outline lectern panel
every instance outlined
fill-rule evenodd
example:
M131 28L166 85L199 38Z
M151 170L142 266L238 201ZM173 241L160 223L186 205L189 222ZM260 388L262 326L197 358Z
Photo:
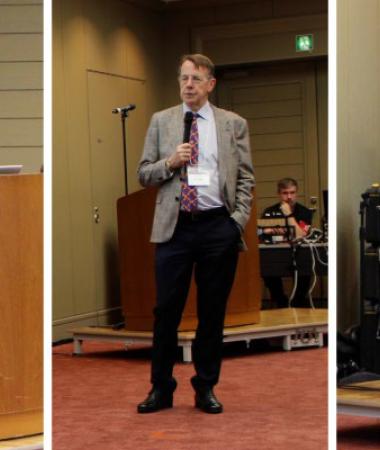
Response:
M122 306L127 330L153 330L153 316L152 311L155 304L154 259L154 244L149 243L155 203L156 189L145 189L122 198L118 202L118 224ZM259 258L256 228L255 211L253 211L250 221L246 229L245 236L249 251L240 254L238 267L234 285L229 300L226 319L226 326L232 326L255 323L259 322L259 318L261 302L261 284L259 270ZM194 330L197 324L196 315L196 286L193 278L188 299L179 330Z
M8 413L14 417L25 412L42 410L43 387L43 330L42 319L43 315L42 258L43 244L42 240L43 230L42 221L43 217L42 206L42 175L11 175L0 177L0 240L2 247L0 254L1 293L0 298L1 323L0 336L0 414L4 418Z

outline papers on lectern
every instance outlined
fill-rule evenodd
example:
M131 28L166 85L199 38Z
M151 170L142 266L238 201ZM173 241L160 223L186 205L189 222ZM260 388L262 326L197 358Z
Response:
M19 173L21 170L23 166L24 165L0 165L0 175L3 174L12 174Z

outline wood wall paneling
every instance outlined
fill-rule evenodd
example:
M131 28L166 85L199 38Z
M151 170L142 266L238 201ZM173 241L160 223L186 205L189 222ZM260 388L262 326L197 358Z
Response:
M248 63L289 59L305 58L305 54L295 52L295 35L303 29L313 33L315 39L313 56L327 55L327 21L325 15L316 15L299 18L288 18L244 23L193 28L192 33L192 45L193 49L211 56L215 64L220 65Z
M287 164L288 165L270 166L264 166L259 168L261 169L256 171L256 179L259 184L262 181L276 181L282 178L286 175L297 180L300 179L304 179L304 169L303 165Z
M281 118L269 118L257 119L254 121L254 125L253 129L255 135L271 133L276 134L291 132L302 133L302 121L301 117L297 116Z
M319 167L319 160L318 124L317 107L318 100L316 88L316 81L315 66L306 72L303 85L303 95L304 99L303 112L303 131L304 141L303 143L305 152L304 165L304 173L306 202L305 203L308 207L312 207L310 199L315 196L318 200L317 207L313 215L313 225L320 228L321 220L321 211L320 207L321 201L320 194L321 190L320 183L320 174L323 170L327 175L327 167Z
M320 172L320 180L321 190L328 189L328 131L328 68L327 61L320 61L317 65L317 70L316 74L317 80L317 103L318 125L319 156L319 165L322 169ZM319 196L322 202L322 191Z
M42 35L42 2L17 1L12 2L8 1L0 1L0 143L0 164L23 164L23 173L39 172L42 164Z
M63 88L65 97L64 114L60 123L64 127L67 164L62 170L67 169L68 203L70 214L68 218L70 231L70 262L72 285L72 304L74 308L69 315L86 313L93 310L95 296L94 263L94 245L92 231L92 197L90 180L91 176L89 138L88 104L86 95L87 85L85 35L85 27L83 1L66 0L57 3L62 15L57 17L61 20L63 71ZM53 169L53 183L55 178L54 170L58 170L56 164ZM61 187L66 189L65 185L55 187L58 191ZM60 238L56 234L55 241Z
M64 75L62 1L54 0L53 5L53 27L54 31L53 46L53 159L53 183L52 187L53 205L52 209L53 231L53 253L52 257L53 273L53 318L69 316L75 311L75 306L73 282L73 275L72 244L71 236L72 232L71 222L69 169L70 164L67 146L66 120L67 114L66 102L70 100L70 90L66 87Z
M164 8L171 13L182 11L198 11L199 16L205 11L213 11L216 16L219 12L225 21L231 21L236 17L240 20L245 16L249 21L253 18L274 17L281 17L296 16L310 14L317 14L323 12L327 12L328 6L327 0L315 0L307 2L300 0L208 0L192 0L190 8L188 2L178 2L168 3ZM232 16L231 20L228 14Z
M289 58L302 59L306 56L304 54L295 52L295 32L289 32L287 33L278 33L269 35L251 36L230 38L230 37L216 39L203 40L201 52L212 56L214 63L220 65L235 64L257 62L273 61L273 48L277 55L275 60L288 60ZM327 43L326 39L326 33L313 29L316 45L312 55L319 56L325 55Z
M255 162L255 167L259 167L267 164L268 158L274 164L283 165L288 164L290 160L294 164L303 164L304 158L303 150L300 148L295 149L288 149L256 151L254 156Z
M317 207L319 208L320 218L322 219L326 213L323 201L323 190L328 189L328 60L320 60L316 65L316 83L318 135L318 145L320 189ZM320 277L318 287L321 293L320 297L324 296L328 298L328 277ZM319 223L315 225L319 227Z
M20 5L15 4L9 5L4 5L0 4L0 27L1 33L41 33L43 26L43 22L42 5L30 5L26 4Z
M322 31L327 29L327 17L325 13L306 15L300 17L296 16L291 16L280 18L273 18L269 20L245 21L242 15L240 23L229 22L224 24L205 27L197 27L195 22L193 26L193 35L194 43L200 44L204 41L219 39L266 35L269 36L274 34L291 33L297 33L301 30L318 30Z
M20 119L16 120L12 119L0 119L0 126L1 146L9 147L42 146L42 131L43 123L42 119Z
M260 135L261 134L255 135L256 134L251 135L252 137L252 147L253 151L260 150L285 149L303 146L303 134L298 132L291 132L287 133L275 134L271 133Z
M264 0L262 1L254 1L247 3L242 3L238 5L234 4L228 5L218 6L214 8L214 22L217 24L224 23L239 22L243 19L244 21L270 18L272 17L273 7L272 0Z
M130 78L143 79L153 86L159 84L162 88L162 61L164 56L164 52L162 40L163 34L163 25L161 15L156 12L152 12L148 15L142 8L130 8L127 13L126 33L127 33L126 47L127 57L127 73ZM152 92L152 98L157 103L157 95L161 106L162 98L162 93Z
M89 0L83 0L83 24L84 28L83 37L85 41L86 56L86 60L85 64L87 69L109 73L123 75L127 75L127 53L126 44L127 38L125 9L130 8L129 5L124 5L120 2L112 2L112 7L105 8L101 1L96 2Z
M41 5L43 4L43 0L0 0L0 5Z
M42 62L18 62L8 63L0 61L0 90L14 90L18 89L22 90L31 89L42 89L42 73L43 69ZM26 72L29 76L25 77Z
M269 101L264 103L254 104L236 104L236 111L244 117L255 119L279 116L283 117L301 115L301 103L298 99L296 100L291 100ZM254 128L254 120L252 124Z
M43 45L42 34L0 34L0 61L5 62L29 61L34 62L43 60Z
M234 89L233 96L234 104L239 105L239 104L263 102L281 102L293 99L300 99L302 95L300 83L296 82L291 83L287 82L288 83L272 83L268 85L258 83L252 85L248 84Z
M11 91L0 91L0 119L7 118L42 118L42 91L33 90L29 91L19 91L13 90Z
M1 165L8 165L19 164L23 165L22 173L38 173L40 172L43 159L43 146L39 147L0 147L0 151L1 157L0 156Z
M327 13L328 9L328 4L327 0L317 0L309 1L305 2L304 0L273 0L273 16L278 17L295 16L307 14L319 14L323 12Z

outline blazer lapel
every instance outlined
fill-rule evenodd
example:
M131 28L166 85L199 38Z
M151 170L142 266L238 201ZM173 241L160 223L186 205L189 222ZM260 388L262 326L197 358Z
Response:
M231 157L230 152L231 125L229 121L225 116L221 110L212 105L214 113L217 134L218 156L219 174L220 180L220 184L222 191L226 183L227 177L227 169L230 157Z
M182 104L177 106L177 107L173 109L173 123L169 125L169 129L170 129L172 133L171 140L175 145L175 147L183 142L183 131L184 123L183 112L183 108Z

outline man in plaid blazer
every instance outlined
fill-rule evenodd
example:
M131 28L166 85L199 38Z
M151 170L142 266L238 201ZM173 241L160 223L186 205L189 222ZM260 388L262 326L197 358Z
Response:
M237 114L217 108L208 102L209 95L215 87L214 65L205 55L195 54L182 56L179 71L179 82L182 104L154 114L147 132L143 153L138 169L140 183L144 186L159 186L155 210L151 241L157 244L155 257L157 301L154 311L155 316L151 380L153 386L147 398L138 405L138 413L153 412L173 406L173 393L177 384L172 374L177 350L177 332L188 293L193 269L197 286L197 302L198 324L193 349L193 356L196 374L191 380L195 393L195 406L207 413L222 413L223 407L213 392L213 387L218 383L221 365L224 320L227 300L233 284L239 251L246 248L242 234L250 215L254 182L247 122ZM189 138L184 143L184 117L188 124Z

